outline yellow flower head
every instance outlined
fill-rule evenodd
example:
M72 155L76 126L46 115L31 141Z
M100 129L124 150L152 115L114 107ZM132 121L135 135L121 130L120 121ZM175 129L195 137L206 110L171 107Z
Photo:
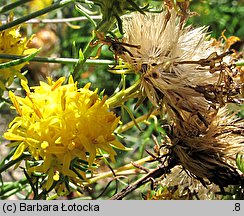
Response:
M29 41L26 37L22 37L22 36L19 31L19 25L18 27L14 27L0 32L0 54L5 54L22 55L26 55L30 54L34 51L36 51L36 49L28 49L28 45ZM2 69L0 69L0 87L1 89L5 89L4 85L7 81L9 86L11 84L13 80L15 75L22 77L20 71L23 66L28 63L24 63L18 65ZM8 62L10 60L4 59L0 59L0 63ZM10 23L13 19L13 14L10 14L9 19ZM0 21L0 25L2 25L1 23Z
M9 94L15 108L20 116L16 117L10 124L9 129L4 135L7 140L18 141L18 146L12 159L17 159L24 151L28 151L36 161L41 161L40 164L27 168L30 173L35 171L43 173L48 173L48 182L46 188L50 187L54 180L59 180L59 174L73 178L77 177L77 170L74 170L72 166L75 160L76 168L86 164L87 170L79 170L79 174L85 179L85 173L95 161L96 156L103 152L108 153L111 160L114 161L115 152L111 146L124 149L124 146L118 141L113 133L119 122L120 118L110 111L108 106L105 101L106 97L100 99L97 94L97 89L94 91L89 90L90 83L86 85L82 88L78 89L71 76L67 85L62 85L66 77L62 77L54 83L49 77L48 84L40 81L40 86L32 87L31 91L26 83L23 79L21 83L26 93L26 98L15 96L11 91Z
M32 0L29 4L29 6L31 10L31 12L32 12L43 9L44 8L51 5L53 1L54 0Z
M40 10L49 6L53 3L53 0L33 0L31 1L30 1L28 5L29 5L29 8L31 13L36 11ZM43 18L47 16L47 14L45 14L41 16Z

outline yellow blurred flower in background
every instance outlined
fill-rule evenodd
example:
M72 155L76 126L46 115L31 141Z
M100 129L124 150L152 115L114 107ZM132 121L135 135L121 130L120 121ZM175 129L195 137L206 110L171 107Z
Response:
M72 179L77 178L77 171L83 179L86 179L86 171L95 163L96 157L103 154L103 152L109 153L109 158L114 162L116 153L112 147L122 149L126 149L116 138L113 132L116 128L120 120L112 111L109 111L109 107L106 103L106 97L100 99L97 94L97 89L94 91L89 90L90 84L86 84L83 88L77 89L77 83L74 83L72 76L69 79L68 84L62 85L66 77L62 77L54 83L49 77L48 84L40 81L40 86L29 88L27 82L22 80L21 83L26 93L26 98L16 96L11 92L8 93L15 107L20 116L16 117L10 124L9 129L4 135L6 139L18 142L12 146L18 146L13 156L13 160L19 158L24 151L28 151L36 161L41 161L40 163L27 168L29 173L35 172L48 173L48 181L44 187L48 189L52 186L53 182L60 180L60 174L70 177ZM76 168L86 164L88 169L73 170L72 163L76 163ZM79 161L75 161L78 157Z
M29 4L30 12L34 12L38 10L40 10L51 5L53 1L54 0L31 0Z
M22 37L21 33L19 31L19 26L17 26L0 32L0 54L4 54L21 55L27 55L32 53L37 50L33 48L29 49L28 46L29 41L26 37ZM24 78L20 72L21 68L22 68L28 63L24 63L18 65L2 69L0 69L0 89L5 90L5 86L6 82L9 86L13 81L14 77L16 76L20 78ZM10 61L11 60L4 59L0 59L0 63L2 63ZM10 14L8 22L11 22L13 19L13 14ZM2 25L1 21L0 25Z

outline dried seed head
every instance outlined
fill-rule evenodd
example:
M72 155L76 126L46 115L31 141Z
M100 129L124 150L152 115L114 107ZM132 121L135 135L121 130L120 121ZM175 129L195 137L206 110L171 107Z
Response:
M147 13L149 14L143 15L135 12L131 17L126 17L123 19L125 35L124 39L126 43L135 44L139 44L142 46L139 50L131 48L129 49L133 56L133 57L126 55L123 57L125 61L133 65L136 71L140 71L143 64L150 66L155 66L159 67L161 71L167 74L173 73L177 75L177 78L181 79L181 82L188 84L191 82L198 83L205 80L199 80L199 72L196 74L196 65L180 65L175 63L188 60L197 60L206 58L217 49L212 46L211 47L212 41L207 39L208 36L206 32L207 28L203 27L192 29L190 26L186 27L180 25L180 18L173 10L169 18L166 13L156 14ZM207 70L201 72L201 77L205 74L209 76L209 74Z
M125 33L124 42L131 44L139 44L141 49L136 49L129 47L128 50L131 54L125 53L121 56L126 63L130 64L135 71L141 75L141 87L142 93L148 97L154 106L164 108L167 112L169 118L173 123L173 130L171 139L172 147L170 152L179 165L191 176L198 180L203 184L211 182L217 184L222 188L232 184L239 184L243 179L236 165L236 156L238 152L243 151L244 147L244 131L243 126L244 120L236 119L234 114L229 115L225 104L229 102L232 97L240 94L240 87L235 80L234 70L235 66L231 64L232 59L230 50L224 51L222 46L213 46L213 40L210 40L205 27L195 28L185 26L180 15L172 10L165 13L157 14L146 14L146 16L136 13L129 17L124 17L124 29Z
M244 119L236 119L235 114L228 114L228 109L225 107L218 110L212 121L206 130L193 134L197 131L187 131L181 128L181 125L175 125L174 130L174 138L172 139L173 149L173 153L183 167L187 170L196 178L202 181L206 179L220 186L225 187L225 186L238 184L242 181L240 173L237 169L236 162L236 155L244 149L244 131L243 127L244 123Z
M230 52L224 52L221 47L212 46L214 40L209 40L206 27L194 28L185 25L181 23L181 17L172 10L170 12L158 14L149 14L144 15L137 13L131 14L133 16L124 18L125 42L131 44L140 44L140 50L128 46L128 51L132 54L124 53L121 57L134 68L135 72L141 73L141 87L142 93L148 97L155 107L161 107L165 106L170 120L189 122L185 126L186 130L193 128L206 129L211 121L211 116L215 109L225 105L234 96L239 94L240 85L236 85L232 76L232 69ZM210 90L206 87L210 85L214 87Z

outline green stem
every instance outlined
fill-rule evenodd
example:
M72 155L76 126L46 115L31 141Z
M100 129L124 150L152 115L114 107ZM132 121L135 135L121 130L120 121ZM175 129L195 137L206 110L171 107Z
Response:
M62 1L55 3L50 6L43 9L35 12L28 15L15 20L11 22L5 24L1 26L0 27L0 31L2 31L6 29L10 28L25 22L28 20L29 20L42 15L54 10L62 7L70 3L75 1L73 0L62 0Z
M4 165L6 163L4 162L10 160L12 156L13 156L16 149L17 148L13 148L3 160L1 161L0 166L0 167Z
M31 59L28 61L39 62L57 63L62 64L71 64L78 63L79 61L79 59L71 58L60 58L42 57L35 57ZM98 59L92 60L94 59L89 59L84 63L87 64L101 64L103 65L114 64L114 61L110 60L102 60ZM22 56L16 55L4 54L0 54L0 59L19 59L24 57Z
M135 122L138 123L140 123L149 119L149 118L157 115L161 113L160 112L159 110L154 110L150 115L147 113L135 119L135 121L132 121L129 122L125 124L120 128L118 129L117 133L121 134L122 133L123 133L131 128L135 125Z
M17 182L10 182L4 183L1 187L0 197L1 196L2 196L10 191L14 190L14 189L18 191L23 188L23 185L25 185L29 182L28 181L25 177L24 179L22 179Z
M48 23L62 23L71 22L84 21L88 20L88 18L84 16L80 16L82 17L75 17L67 18L57 19L59 18L55 19L32 19L28 21L26 21L27 24L31 24ZM97 16L90 16L88 17L92 19L93 20L101 20L102 17L99 15L95 15Z
M14 8L19 6L27 2L32 1L30 0L19 0L17 1L12 3L4 6L0 7L0 14L4 13L12 9L14 9Z
M139 91L141 81L139 78L133 85L128 88L124 90L119 91L118 93L108 99L107 99L106 103L108 104L110 108L114 108L120 106L130 98L133 98L139 95L137 94L140 94Z
M91 39L90 41L85 48L83 52L84 58L85 59L79 60L79 61L76 65L73 72L73 76L75 81L78 80L83 70L83 67L85 63L90 56L93 50L93 47L90 46L90 42L91 42L96 39L96 35L94 34ZM107 32L113 24L115 20L113 19L110 20L99 27L96 30L100 32Z
M117 175L130 174L136 174L133 172L127 172L130 170L136 169L136 167L131 163L114 170L114 172L111 171L103 173L97 176L90 179L88 183L84 183L85 186L87 186L96 182L99 180L109 178L107 177L111 177L115 174L114 173ZM141 165L152 159L151 155L146 157L141 159L134 162L135 164L140 165Z
M14 160L9 161L6 165L5 163L1 168L0 166L0 174L9 168L22 160L27 158L31 156L28 154L22 154L20 157Z

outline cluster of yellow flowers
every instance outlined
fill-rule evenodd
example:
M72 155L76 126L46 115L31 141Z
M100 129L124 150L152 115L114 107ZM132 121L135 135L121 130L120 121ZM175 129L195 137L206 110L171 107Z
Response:
M90 167L95 161L96 156L99 155L100 151L108 153L113 162L116 153L111 146L124 150L124 146L118 141L113 133L120 120L113 112L109 111L109 108L105 101L106 97L100 99L97 94L97 90L93 91L89 90L90 84L85 85L83 88L77 89L77 83L74 83L72 76L69 79L68 84L62 85L66 77L62 77L55 82L48 78L48 84L40 81L40 86L31 88L33 92L30 90L26 82L22 80L21 83L26 93L26 98L17 97L11 91L9 94L15 108L20 116L16 117L9 125L10 129L3 135L7 140L18 141L16 145L18 146L13 157L14 160L21 156L24 151L29 151L36 161L41 161L37 165L26 168L29 173L38 172L48 174L48 178L45 188L50 188L54 180L58 181L60 178L60 174L73 178L77 177L77 173L72 170L72 161L77 158L86 162ZM79 175L86 179L86 175L85 171L79 170Z
M22 37L21 33L19 31L19 27L14 27L0 32L0 54L6 54L23 55L27 55L32 53L37 50L35 49L29 49L28 46L29 41L26 37ZM23 63L18 65L2 69L0 69L0 89L5 90L6 81L9 86L12 83L15 76L22 78L23 78L22 74L20 72L21 68L27 63ZM9 60L4 59L0 59L0 63L8 62ZM9 18L9 22L13 20L13 14L10 14ZM3 24L1 23L0 23L1 26Z
M40 86L33 87L29 88L25 78L19 70L28 63L23 63L18 65L8 67L0 70L0 87L4 92L6 83L10 85L16 76L21 78L21 84L26 93L24 98L17 96L10 90L9 97L19 115L9 125L9 130L4 134L4 138L13 142L8 146L16 147L12 160L16 160L25 152L31 153L31 158L27 160L26 167L29 174L40 173L44 178L43 188L50 189L55 182L63 183L62 177L68 177L70 181L80 182L87 179L87 173L91 172L93 168L97 166L97 156L107 156L114 162L116 153L113 147L125 150L125 147L118 141L113 133L121 119L109 110L109 106L106 102L106 97L100 99L98 95L98 90L93 91L89 90L90 83L86 84L83 88L78 89L71 76L69 77L68 84L64 85L65 77L62 77L55 82L48 78L48 83L40 82ZM30 54L37 49L33 49L28 48L29 40L21 35L18 26L0 32L0 54L26 55ZM13 19L13 14L11 14L8 21L10 23ZM8 62L9 60L0 59L0 63ZM44 4L51 4L52 1L45 1ZM31 5L38 1L32 1Z

